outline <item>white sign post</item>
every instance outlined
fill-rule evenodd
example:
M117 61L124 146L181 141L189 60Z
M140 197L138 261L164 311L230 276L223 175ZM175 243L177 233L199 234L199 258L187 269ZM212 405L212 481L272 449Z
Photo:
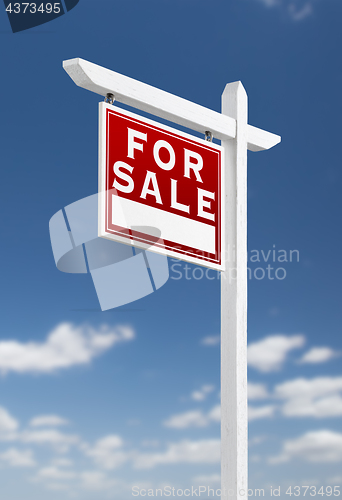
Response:
M269 149L280 142L280 137L247 124L247 96L241 82L235 82L227 85L222 96L222 114L218 113L186 100L78 58L64 61L63 67L77 85L103 96L113 94L115 100L205 134L209 132L216 138L221 140L224 152L225 176L225 197L224 210L225 214L224 247L225 270L221 274L221 482L222 500L248 500L248 425L247 402L247 150L258 151ZM235 255L234 261L230 261L230 253Z
M248 498L248 416L247 393L247 95L240 81L227 85L222 95L222 113L236 119L236 137L234 141L222 141L225 153L225 190L226 196L225 211L226 225L225 238L226 260L226 270L221 273L221 481L222 499L235 498ZM230 261L230 248L235 256L234 260Z

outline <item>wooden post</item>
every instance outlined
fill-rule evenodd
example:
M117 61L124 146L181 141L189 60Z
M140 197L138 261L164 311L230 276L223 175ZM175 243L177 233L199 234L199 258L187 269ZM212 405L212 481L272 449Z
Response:
M248 426L247 403L247 129L247 95L241 82L226 84L222 97L222 113L236 119L237 131L235 139L222 141L225 152L225 245L226 272L221 273L221 480L222 500L248 499Z

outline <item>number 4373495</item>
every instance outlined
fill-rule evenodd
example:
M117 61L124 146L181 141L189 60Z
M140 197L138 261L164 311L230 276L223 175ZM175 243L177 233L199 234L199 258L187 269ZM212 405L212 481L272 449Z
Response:
M5 10L9 13L19 14L21 13L23 14L28 13L32 14L39 13L43 13L52 14L50 13L59 14L61 11L61 2L53 3L46 3L44 6L44 3L39 4L35 3L27 3L24 2L20 3L13 3L13 8L11 3L9 3Z
M330 486L323 487L323 486L319 488L315 486L297 486L291 487L291 486L286 490L286 495L293 496L291 495L298 496L300 495L305 496L319 496L317 495L324 496L340 496L340 486L334 486L334 488Z

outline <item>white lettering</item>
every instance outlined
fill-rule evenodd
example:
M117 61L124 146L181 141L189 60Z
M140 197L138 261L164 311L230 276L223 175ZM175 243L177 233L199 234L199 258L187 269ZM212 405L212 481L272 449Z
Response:
M135 138L139 139L146 142L147 140L147 134L142 133L129 128L128 129L128 152L127 156L130 158L134 159L134 149L138 150L143 151L143 144L134 141Z
M197 181L202 183L203 182L199 173L199 172L203 167L203 160L201 156L197 153L184 149L184 177L189 178L190 178L190 169L191 171L192 169L195 174L196 178ZM196 163L191 162L189 158L196 160Z
M175 163L175 153L171 145L167 142L163 140L160 140L155 143L153 150L154 159L158 166L164 170L170 170L174 167ZM161 148L164 148L168 150L170 158L168 162L164 163L160 158L159 153Z
M132 178L128 175L122 172L120 169L125 169L132 173L134 167L132 167L126 163L121 161L117 161L113 166L114 174L118 177L126 182L127 182L127 186L125 186L117 182L117 179L115 178L113 185L116 189L125 193L130 193L133 191L134 187L134 182Z
M188 206L177 202L177 181L173 179L171 179L171 207L181 211L189 213L190 211L189 204Z
M198 188L198 216L214 221L215 219L215 214L212 214L204 211L204 207L205 208L211 209L211 202L209 201L205 201L204 198L208 198L214 200L215 200L215 193L214 193Z
M149 194L155 197L156 201L158 204L162 204L158 183L157 182L156 173L148 171L147 171L144 183L140 197L141 198L146 199L146 195ZM152 183L153 189L149 189L150 182Z

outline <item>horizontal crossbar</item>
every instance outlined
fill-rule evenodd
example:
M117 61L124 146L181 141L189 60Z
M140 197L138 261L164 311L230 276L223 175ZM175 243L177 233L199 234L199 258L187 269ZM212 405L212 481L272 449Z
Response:
M222 140L233 139L236 135L236 120L230 117L214 111L192 102L128 77L79 58L63 61L63 68L77 85L105 97L109 93L114 94L115 100L122 103L199 132L204 134L209 130L215 138ZM280 137L276 135L248 125L247 145L249 150L254 151L269 149L280 142Z

